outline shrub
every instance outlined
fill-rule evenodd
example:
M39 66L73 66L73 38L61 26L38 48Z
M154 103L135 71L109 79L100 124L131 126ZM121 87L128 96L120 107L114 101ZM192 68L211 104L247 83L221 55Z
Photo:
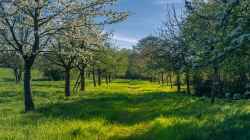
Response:
M64 78L64 72L62 70L55 68L50 68L48 69L44 69L43 74L44 77L48 78L48 80L59 81L59 80L63 80Z

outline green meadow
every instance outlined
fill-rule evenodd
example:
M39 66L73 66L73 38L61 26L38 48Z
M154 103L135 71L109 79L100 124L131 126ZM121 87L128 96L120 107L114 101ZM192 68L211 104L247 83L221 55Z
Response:
M232 101L217 99L214 105L211 104L209 98L201 98L189 96L184 93L176 93L174 88L172 89L167 86L160 86L156 83L151 83L146 81L116 80L109 86L104 85L96 88L93 87L91 81L87 81L87 90L83 93L75 93L69 98L64 97L64 81L39 81L39 74L35 72L32 84L34 101L36 106L36 111L27 113L23 113L23 103L22 84L16 85L11 77L13 73L3 68L0 73L0 140L223 140L250 140L250 102L246 100Z

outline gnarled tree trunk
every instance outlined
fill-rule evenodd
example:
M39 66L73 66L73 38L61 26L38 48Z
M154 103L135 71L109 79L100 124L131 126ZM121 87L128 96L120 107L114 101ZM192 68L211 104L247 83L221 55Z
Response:
M111 79L111 74L109 74L108 77L108 82L111 83L112 82Z
M96 83L95 70L94 65L92 69L92 73L93 83L94 87L96 87Z
M20 81L19 77L19 73L18 68L13 68L14 75L15 77L15 81L17 85Z
M32 97L31 84L31 69L32 63L28 61L26 61L24 65L24 86L23 84L24 88L24 98L25 112L31 111L34 110L34 105Z
M102 74L102 73L100 69L97 69L98 82L98 86L101 86L102 82L102 76L101 78Z
M186 82L187 94L191 94L190 83L190 74L188 69L186 72Z
M170 83L170 87L173 88L172 73L170 73L169 79Z
M163 87L164 83L164 72L161 72L161 84Z
M70 69L65 69L65 95L66 97L70 96L70 91L71 93L70 88Z
M177 88L177 92L181 92L181 85L180 76L180 72L178 70L176 73L176 80Z
M85 91L85 67L82 67L81 71L80 72L80 89L81 91Z
M109 85L108 74L106 72L105 76L105 80L107 87Z

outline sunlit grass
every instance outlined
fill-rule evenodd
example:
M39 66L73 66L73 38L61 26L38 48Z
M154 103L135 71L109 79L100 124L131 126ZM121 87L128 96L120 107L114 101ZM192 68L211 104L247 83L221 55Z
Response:
M230 140L246 140L250 139L250 104L247 100L237 101L233 101L217 100L215 104L211 105L208 98L200 98L188 96L183 93L175 93L175 88L171 88L167 86L161 86L156 83L152 83L145 81L116 80L109 86L104 84L100 87L94 88L90 81L87 82L87 91L73 94L72 97L64 98L64 81L55 82L49 81L32 81L34 99L36 106L36 111L28 113L23 113L23 105L22 84L17 85L12 81L4 79L0 83L0 140L15 140L169 140L219 140L223 139ZM2 74L9 75L8 71L1 71Z

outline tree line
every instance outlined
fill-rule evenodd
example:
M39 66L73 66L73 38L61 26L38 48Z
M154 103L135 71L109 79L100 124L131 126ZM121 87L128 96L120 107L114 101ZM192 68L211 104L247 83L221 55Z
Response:
M0 41L1 45L0 52L0 67L12 68L17 84L23 79L24 99L25 111L29 111L34 110L34 104L32 99L31 76L32 69L37 69L42 72L45 80L65 80L65 96L71 96L73 90L75 92L79 90L84 91L86 87L85 82L86 78L91 79L94 87L102 85L103 78L108 87L113 78L138 79L147 80L158 83L163 86L167 85L172 88L176 86L177 92L185 92L190 95L203 96L211 97L211 102L214 102L215 97L237 99L250 97L250 60L249 56L250 30L250 2L246 0L199 0L185 1L185 8L181 9L168 5L166 9L166 17L156 35L151 35L142 39L131 49L120 49L115 47L112 43L112 37L110 33L105 32L106 25L121 22L127 18L128 13L117 10L114 6L117 0L94 0L90 1L76 0L31 0L13 0L9 1L0 1ZM70 85L72 78L75 82L73 86Z
M180 92L182 84L186 84L185 88L187 93L199 96L210 96L213 103L216 97L224 98L222 97L237 99L250 97L249 91L250 85L250 62L249 56L250 42L250 2L247 0L210 0L206 1L200 0L194 0L192 1L185 1L185 8L180 10L171 5L167 7L165 20L159 31L158 35L152 35L140 40L138 44L133 48L133 53L132 57L135 63L130 73L133 77L140 77L159 81L162 83L166 81L177 86L177 91Z
M87 64L92 64L94 70L96 65L95 57L99 57L97 53L103 51L105 45L108 41L108 34L104 32L105 25L119 22L125 20L128 14L125 12L117 10L114 5L116 4L117 0L93 0L89 1L81 0L12 0L7 1L0 1L0 25L1 57L6 59L1 59L2 63L2 67L7 67L11 68L15 71L15 75L17 82L21 79L20 75L23 71L23 79L24 99L25 111L29 111L34 110L34 105L32 97L31 78L31 72L35 62L41 57L46 58L49 63L52 63L59 67L64 71L65 85L65 95L70 97L70 72L73 68L77 67L82 74Z

